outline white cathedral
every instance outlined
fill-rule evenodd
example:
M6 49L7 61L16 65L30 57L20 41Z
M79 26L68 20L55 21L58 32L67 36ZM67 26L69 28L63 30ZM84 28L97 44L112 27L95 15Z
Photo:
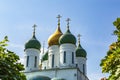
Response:
M39 41L37 39L35 35L35 25L33 26L34 28L33 35L31 39L25 44L25 55L24 60L25 58L25 65L24 63L25 69L25 71L24 72L27 78L27 80L89 80L87 76L86 62L87 58L86 59L87 54L85 50L82 47L80 43L80 34L78 37L78 43L76 47L76 38L70 31L69 27L69 23L70 19L68 17L67 22L67 29L65 33L64 34L61 32L60 25L60 15L58 15L58 25L56 30L48 39L48 49L45 53L41 53L40 48L41 50L41 45ZM40 56L40 54L45 54L42 56Z

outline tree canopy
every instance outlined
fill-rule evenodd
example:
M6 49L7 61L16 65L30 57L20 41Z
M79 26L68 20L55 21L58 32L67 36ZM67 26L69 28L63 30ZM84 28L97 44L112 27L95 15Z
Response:
M101 60L101 64L100 65L102 68L102 72L105 73L109 73L110 75L108 78L108 80L120 80L120 18L117 18L116 21L113 22L113 26L114 25L116 29L114 30L113 34L117 36L117 38L116 42L114 42L109 46L109 50L107 51L107 55Z
M8 40L7 36L3 39L5 40L0 41L0 79L5 80L26 80L26 76L20 71L22 71L24 70L24 66L18 61L20 60L18 55L17 55L13 52L9 50L6 48L7 44L6 42L8 42Z

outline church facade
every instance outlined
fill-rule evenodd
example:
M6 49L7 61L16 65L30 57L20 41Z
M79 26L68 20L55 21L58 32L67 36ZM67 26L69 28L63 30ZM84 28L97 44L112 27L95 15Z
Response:
M78 44L75 43L77 42L76 38L71 32L69 28L69 23L70 19L68 17L67 22L67 29L65 33L62 33L61 29L60 28L60 15L58 15L58 25L56 30L48 39L48 49L41 58L40 60L40 58L41 50L40 52L41 46L41 45L39 41L37 39L35 35L35 26L34 24L34 29L32 38L25 44L25 62L24 67L25 65L25 70L24 72L27 78L27 80L89 80L87 76L86 62L87 58L87 54L85 50L82 47L80 43L80 35L78 35Z

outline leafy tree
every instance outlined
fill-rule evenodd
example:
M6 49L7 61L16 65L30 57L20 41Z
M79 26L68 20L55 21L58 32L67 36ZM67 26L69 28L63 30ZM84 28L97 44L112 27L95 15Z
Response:
M106 56L101 60L101 64L100 65L102 68L102 72L105 73L109 73L110 75L108 78L108 80L120 80L120 18L117 18L116 21L113 22L114 27L115 25L116 31L115 29L113 33L115 33L113 34L117 36L117 38L116 42L113 42L110 46Z
M23 65L19 62L17 61L21 59L18 58L20 57L18 56L13 52L7 49L6 46L7 46L6 42L8 42L8 40L7 36L3 39L5 40L0 41L0 79L5 80L26 80L26 77L21 71L25 70L24 69Z

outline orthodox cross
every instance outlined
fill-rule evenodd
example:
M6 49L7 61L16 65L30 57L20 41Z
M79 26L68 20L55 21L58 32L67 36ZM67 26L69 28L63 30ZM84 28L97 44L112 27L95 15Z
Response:
M58 18L58 25L60 25L60 18L63 16L59 15L55 18Z
M67 18L66 22L67 20L67 26L69 29L69 22L71 21L70 18Z
M33 35L35 35L35 31L37 26L35 23L33 26Z
M80 45L80 39L81 35L79 33L77 37L78 37L78 42Z

